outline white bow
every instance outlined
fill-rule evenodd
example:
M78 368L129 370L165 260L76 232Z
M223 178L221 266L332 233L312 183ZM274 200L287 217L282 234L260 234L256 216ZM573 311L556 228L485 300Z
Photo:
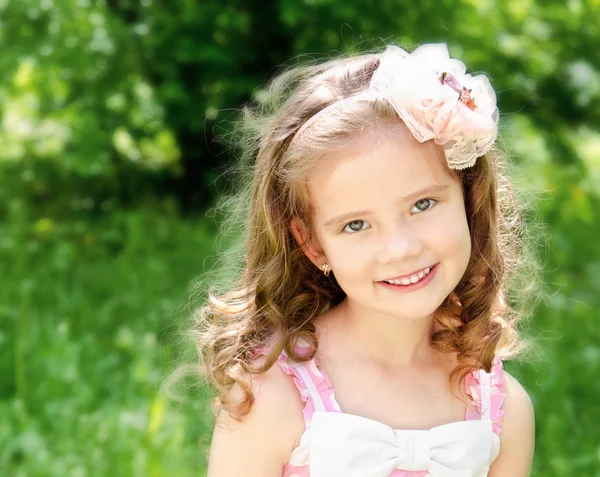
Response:
M396 430L380 422L351 414L332 412L316 412L312 415L310 437L310 469L311 477L389 477L395 468L410 471L428 471L431 477L486 477L493 457L494 439L499 437L492 431L492 423L490 419L462 421L439 426L429 430Z

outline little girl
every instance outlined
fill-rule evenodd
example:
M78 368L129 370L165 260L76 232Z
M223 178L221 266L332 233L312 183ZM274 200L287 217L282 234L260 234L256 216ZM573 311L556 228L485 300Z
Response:
M482 477L528 477L534 449L534 419L531 401L521 385L503 370L502 359L515 356L522 346L514 324L523 314L507 299L513 277L530 282L536 277L520 267L529 261L517 199L508 179L508 164L496 145L499 118L494 91L485 75L467 75L464 64L449 57L445 44L426 44L409 53L394 44L379 52L290 69L270 82L268 100L254 109L246 109L239 130L251 171L235 203L245 225L236 278L222 292L210 291L208 305L199 311L196 330L201 360L216 391L216 421L209 459L208 477Z

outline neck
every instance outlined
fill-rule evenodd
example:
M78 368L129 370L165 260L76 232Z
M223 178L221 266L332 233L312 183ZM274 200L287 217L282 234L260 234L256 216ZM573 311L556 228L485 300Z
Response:
M430 362L435 353L430 344L430 339L432 315L418 319L405 319L395 316L375 313L366 310L347 298L336 308L337 319L340 329L344 330L342 335L345 342L343 347L348 347L357 358L366 360L385 367L410 367L419 366Z

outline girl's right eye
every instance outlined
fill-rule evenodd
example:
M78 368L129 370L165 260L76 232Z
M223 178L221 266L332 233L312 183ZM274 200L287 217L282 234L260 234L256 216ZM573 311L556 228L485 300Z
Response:
M364 230L363 226L368 223L362 220L355 220L350 222L344 227L343 232L348 233L353 233L358 232Z

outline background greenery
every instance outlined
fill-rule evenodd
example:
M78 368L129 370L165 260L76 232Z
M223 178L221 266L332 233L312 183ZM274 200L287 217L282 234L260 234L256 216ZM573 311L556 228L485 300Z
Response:
M296 0L0 0L0 259L2 274L0 297L0 476L203 476L212 425L201 388L183 405L162 396L158 388L177 361L182 344L181 329L190 313L185 288L210 265L216 219L206 212L223 188L222 172L231 157L213 139L235 109L254 97L284 63L293 64L300 53L320 57L397 40L407 47L442 40L473 72L486 71L497 91L502 120L501 137L518 165L522 185L536 191L531 197L538 219L548 224L548 243L539 243L546 282L552 291L528 328L544 350L543 359L534 365L509 363L508 369L520 378L532 397L538 417L534 476L600 476L600 333L595 312L600 304L600 200L600 54L599 0L390 0L386 1Z

